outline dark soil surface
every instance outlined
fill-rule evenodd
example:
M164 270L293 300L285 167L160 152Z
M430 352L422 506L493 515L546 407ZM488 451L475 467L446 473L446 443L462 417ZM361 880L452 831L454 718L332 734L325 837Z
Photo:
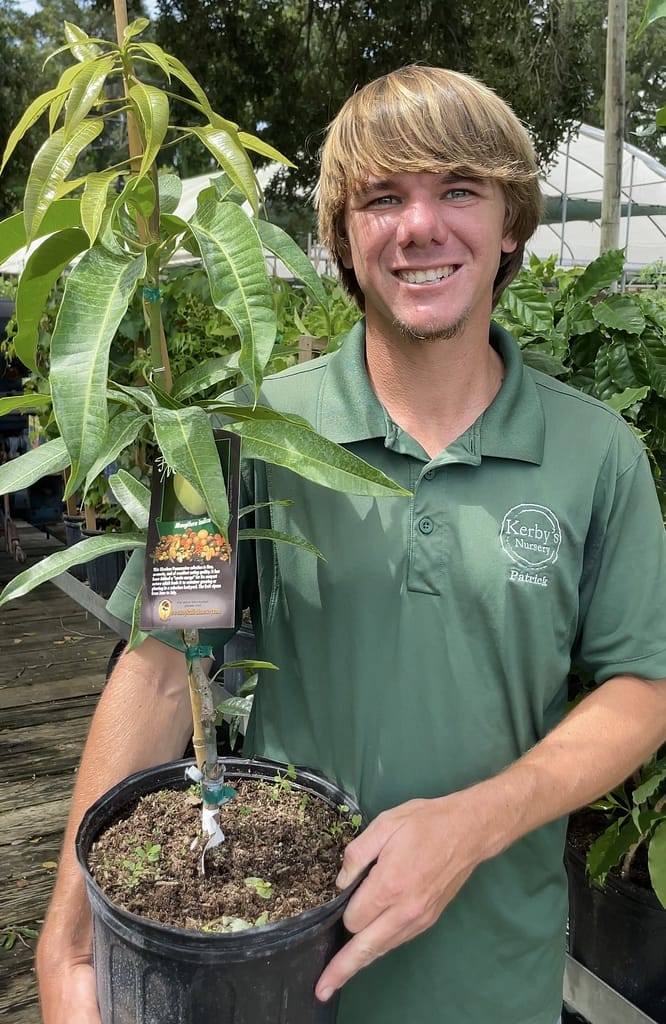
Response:
M289 917L329 901L338 894L335 883L346 844L353 838L356 829L346 814L287 785L255 780L234 782L238 797L222 806L219 819L226 841L206 854L206 877L198 872L205 839L201 831L201 800L196 786L188 790L162 790L143 797L123 820L116 821L95 843L89 855L89 865L94 878L113 903L137 915L182 928L224 932Z
M570 816L567 838L570 845L585 858L592 844L610 823L610 819L603 813L589 808L583 808ZM627 879L636 885L652 891L647 859L647 844L643 843L638 849L632 861ZM620 878L620 867L611 869L609 876Z

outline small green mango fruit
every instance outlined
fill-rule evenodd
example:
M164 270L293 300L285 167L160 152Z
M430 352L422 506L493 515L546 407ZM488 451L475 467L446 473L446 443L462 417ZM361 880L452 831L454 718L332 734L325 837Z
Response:
M178 501L187 512L193 516L202 516L206 511L206 505L204 500L196 489L180 474L176 473L173 478L173 486L175 495Z

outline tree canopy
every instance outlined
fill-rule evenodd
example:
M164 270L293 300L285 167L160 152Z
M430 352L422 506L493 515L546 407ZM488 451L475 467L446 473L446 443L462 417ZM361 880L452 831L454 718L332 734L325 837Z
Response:
M214 108L260 134L298 163L298 169L287 176L289 189L313 185L317 154L325 127L350 92L377 76L410 62L433 63L474 74L505 97L532 131L540 160L546 163L569 125L574 124L589 101L590 21L585 9L571 0L463 0L447 5L438 0L382 0L381 4L359 0L226 0L158 0L157 39L168 45L206 82Z

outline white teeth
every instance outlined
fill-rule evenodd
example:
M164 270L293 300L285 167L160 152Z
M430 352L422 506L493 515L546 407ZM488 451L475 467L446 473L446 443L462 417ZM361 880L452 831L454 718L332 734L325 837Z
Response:
M407 271L400 271L398 276L409 283L416 284L441 280L451 275L455 270L456 266L446 266L427 270Z

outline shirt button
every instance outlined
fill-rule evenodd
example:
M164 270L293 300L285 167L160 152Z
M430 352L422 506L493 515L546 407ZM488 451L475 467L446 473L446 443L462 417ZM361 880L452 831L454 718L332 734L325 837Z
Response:
M423 517L418 524L419 530L424 534L429 534L433 531L434 527L432 520L428 517Z
M428 470L423 474L425 479L430 480L435 476L435 471L433 470Z

